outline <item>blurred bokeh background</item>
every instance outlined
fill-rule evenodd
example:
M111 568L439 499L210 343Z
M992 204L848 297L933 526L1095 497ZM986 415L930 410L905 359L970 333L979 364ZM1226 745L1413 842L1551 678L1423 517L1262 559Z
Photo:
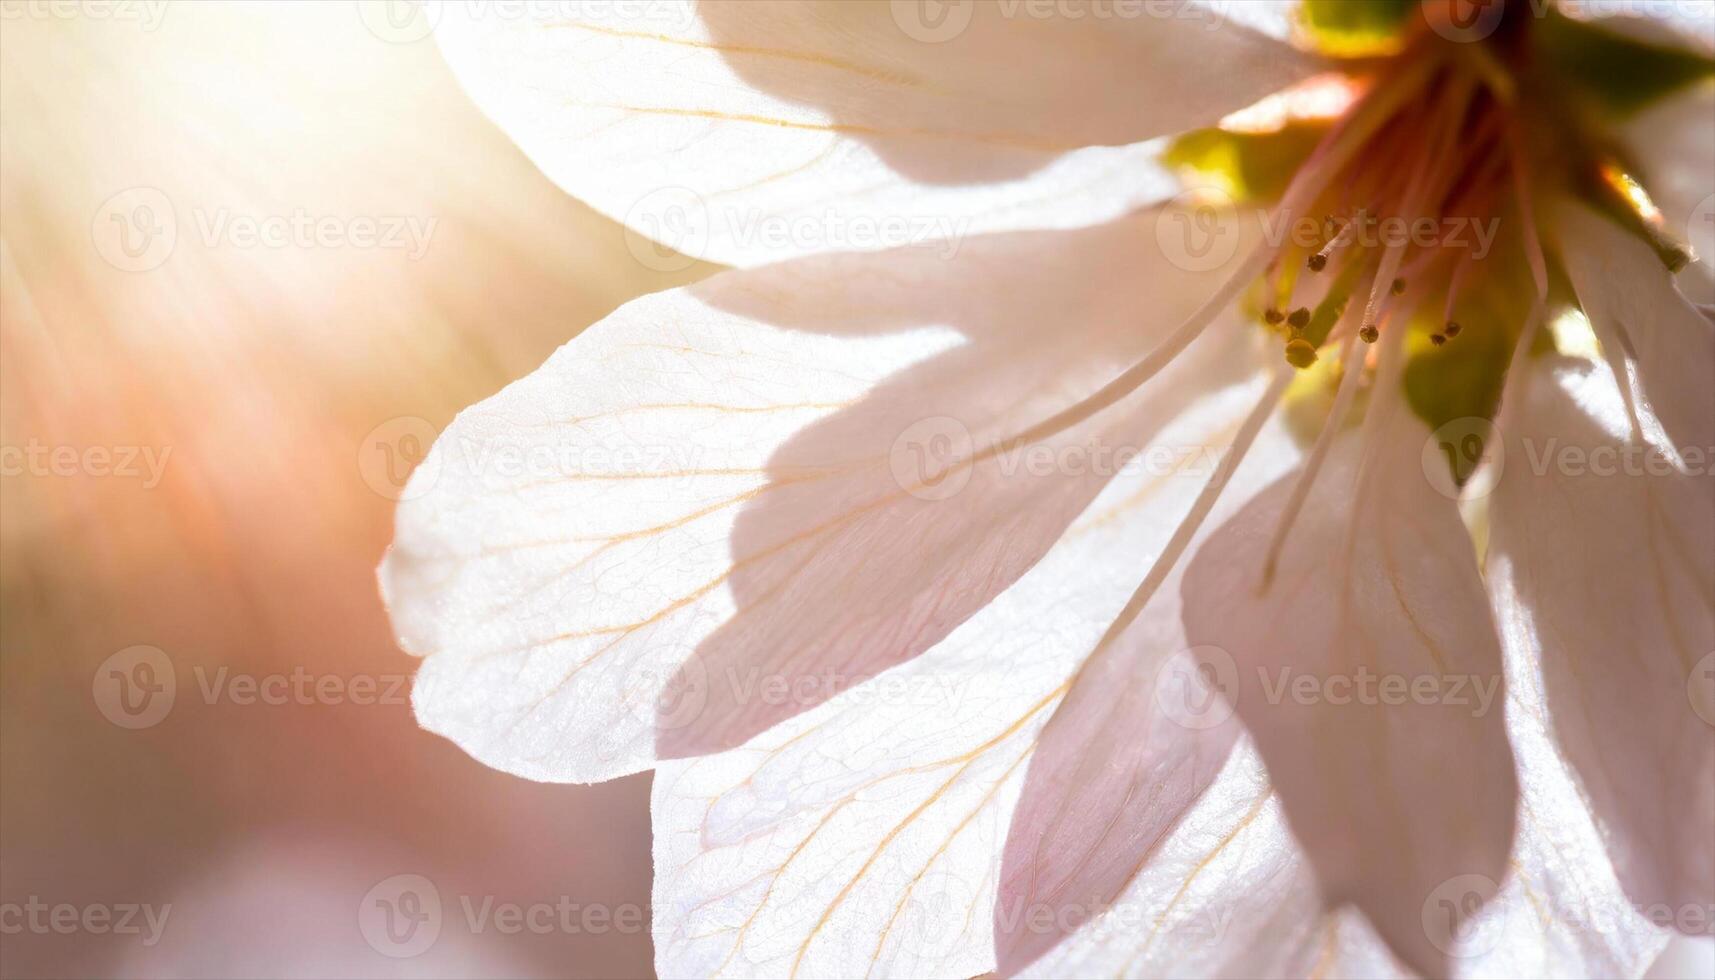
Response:
M555 190L461 94L427 32L400 0L242 3L145 0L0 0L0 934L0 976L628 977L650 975L648 777L590 787L542 786L490 771L414 725L405 697L414 663L393 644L372 577L408 469L454 412L537 366L549 352L626 299L708 273L628 243L620 228ZM1708 975L1706 948L1658 968L1660 975Z
M491 771L414 725L406 698L414 663L394 646L373 582L405 471L454 412L537 366L550 351L627 298L699 275L695 267L664 275L635 260L618 227L558 192L467 102L428 39L386 4L3 0L0 6L0 607L0 903L11 909L0 947L0 975L25 976L641 976L650 973L647 777L590 787L536 785ZM396 893L425 878L444 906L439 937L421 952L375 932L423 913ZM521 925L482 915L509 905L536 914ZM164 928L151 932L142 907L170 907Z

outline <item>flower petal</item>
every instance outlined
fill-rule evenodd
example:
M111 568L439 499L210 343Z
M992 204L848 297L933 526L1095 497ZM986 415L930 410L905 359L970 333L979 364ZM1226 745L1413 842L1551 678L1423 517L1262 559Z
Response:
M824 257L718 276L692 289L659 294L631 303L562 349L542 369L461 416L438 442L399 510L397 540L381 575L403 646L428 657L414 691L419 719L494 767L545 780L596 780L646 768L660 751L678 757L726 748L932 646L1035 563L1103 486L1128 446L1139 447L1199 395L1250 375L1255 361L1230 335L1168 369L1137 396L1040 444L953 471L945 463L1013 435L1078 401L1146 351L1214 289L1214 273L1188 274L1162 258L1155 213L1088 230L982 236L945 262L912 250Z
M1202 4L1144 5L1117 16L1071 16L1034 6L958 3L710 3L658 2L536 5L528 18L498 16L482 5L448 3L436 33L448 60L473 99L565 190L644 237L699 257L743 266L810 252L877 248L1016 228L1064 228L1096 223L1173 193L1144 141L1213 121L1312 71L1310 59L1256 29L1262 17ZM633 249L646 264L676 260L641 243ZM1171 87L1172 99L1148 95Z
M1539 662L1553 730L1603 828L1620 879L1640 910L1654 921L1690 932L1707 932L1715 893L1715 657L1715 484L1704 462L1694 476L1676 471L1659 451L1648 454L1627 441L1628 424L1618 391L1605 365L1584 370L1541 371L1503 413L1507 463L1493 500L1491 559L1495 602L1512 656Z
M1564 260L1581 305L1603 343L1618 343L1635 366L1640 392L1674 446L1690 451L1715 451L1715 326L1675 288L1673 280L1645 242L1580 204L1563 202L1555 209Z
M1158 553L1204 481L1190 473L1166 475L1146 469L1118 476L1042 562L930 652L776 727L729 753L661 765L655 783L656 890L654 897L657 970L664 976L971 976L994 968L995 905L1002 846L1034 743L1081 662L1116 615L1153 554ZM1222 446L1261 388L1249 383L1199 401L1153 440L1159 446ZM1297 454L1288 435L1279 427L1265 432L1247 457L1238 479L1261 483L1290 466Z
M1677 276L1682 290L1700 304L1715 302L1715 175L1715 82L1706 82L1667 99L1630 122L1626 130L1628 142L1641 167L1643 181L1662 213L1669 233L1685 236L1698 260Z
M1272 586L1262 587L1263 557L1287 497L1287 484L1272 487L1209 539L1187 571L1183 591L1187 638L1225 652L1235 666L1237 712L1256 739L1296 836L1314 863L1322 895L1330 907L1356 904L1405 963L1425 975L1443 974L1449 945L1423 926L1423 905L1448 881L1468 874L1501 880L1512 839L1516 785L1499 706L1492 703L1501 681L1500 654L1471 546L1454 503L1434 490L1419 461L1428 433L1409 411L1396 403L1370 448L1351 432L1336 442L1314 491L1291 532Z

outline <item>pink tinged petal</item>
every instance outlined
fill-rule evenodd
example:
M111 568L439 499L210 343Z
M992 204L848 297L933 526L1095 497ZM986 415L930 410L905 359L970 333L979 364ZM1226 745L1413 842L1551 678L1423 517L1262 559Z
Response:
M1126 889L1103 913L1018 974L1024 977L1350 977L1385 978L1406 976L1361 916L1350 910L1325 912L1317 894L1314 876L1287 828L1285 817L1252 745L1243 740L1217 779L1157 848Z
M1495 602L1511 657L1539 663L1554 733L1602 828L1620 880L1638 909L1658 923L1697 933L1710 931L1708 911L1715 897L1715 730L1709 652L1715 649L1715 477L1674 472L1661 456L1626 455L1628 426L1618 390L1605 366L1537 373L1501 419L1507 443L1506 469L1494 496L1491 547Z
M1228 333L1170 368L1130 401L1053 441L1044 471L1025 458L996 457L945 499L906 492L914 448L940 453L939 435L981 445L1021 430L1075 402L1147 350L1211 290L1218 273L1187 275L1161 258L1155 215L1145 214L1087 231L982 236L943 262L915 250L824 257L728 275L631 303L563 348L539 371L462 415L442 436L403 503L382 582L403 647L427 657L413 693L419 720L492 766L543 780L593 781L649 767L657 757L726 748L930 647L1031 567L1102 487L1114 464L1059 466L1103 448L1139 447L1199 396L1250 374L1253 362Z
M931 647L1034 564L1112 476L1118 448L1151 446L1158 431L1200 394L1244 378L1255 366L1244 347L1205 345L1200 356L1182 358L1127 402L1049 438L964 466L961 462L1068 407L1163 340L1212 292L1225 271L1191 275L1160 258L1153 214L1082 233L1015 235L971 247L948 276L919 279L919 290L901 290L923 263L859 257L813 259L781 270L779 288L760 291L736 277L704 292L711 303L773 322L846 330L853 310L878 319L950 317L972 342L889 379L862 402L807 427L773 454L771 491L746 506L731 534L736 567L729 586L740 610L703 641L677 680L692 687L708 680L706 706L693 719L674 719L668 704L657 748L662 757L686 757L732 748L780 721ZM796 693L787 698L757 697L756 684L786 680ZM923 309L929 291L953 305L933 312Z
M1357 433L1342 437L1331 453L1309 502L1296 520L1271 588L1261 589L1261 562L1289 488L1283 480L1216 533L1192 561L1183 588L1187 638L1223 650L1235 663L1238 714L1258 741L1292 829L1316 868L1322 896L1330 907L1355 904L1405 963L1425 975L1445 974L1451 939L1426 926L1424 909L1463 875L1501 881L1512 839L1516 784L1497 695L1500 684L1500 654L1471 546L1453 501L1439 494L1425 477L1420 455L1429 433L1403 406L1395 405L1364 465L1364 490L1357 493L1361 446ZM1412 684L1427 685L1428 694L1410 695Z
M1617 345L1636 369L1639 393L1674 445L1685 452L1707 455L1715 451L1715 325L1679 291L1652 249L1637 237L1580 204L1563 202L1554 210L1563 257L1579 301L1603 344Z
M1676 276L1682 290L1697 303L1715 303L1715 81L1707 81L1684 92L1673 95L1627 123L1625 134L1633 156L1640 161L1640 179L1661 211L1668 233L1686 238L1698 259Z
M1189 4L1123 17L1045 16L989 3L705 3L665 0L655 3L536 5L532 17L499 17L480 4L447 4L435 37L471 97L565 190L641 235L634 250L648 263L673 263L644 238L714 261L748 265L809 252L869 249L1011 229L1080 226L1103 221L1174 192L1145 141L1214 121L1315 70L1314 61L1256 29L1279 18L1274 4L1239 15L1222 5Z
M995 910L1003 843L1033 747L1079 664L1123 606L1149 556L1159 552L1202 485L1201 471L1171 475L1137 466L1115 478L1043 560L926 654L782 723L730 752L661 766L656 776L654 932L658 970L662 976L972 976L995 968ZM1155 445L1224 447L1261 388L1248 383L1193 401L1154 440ZM1238 479L1252 486L1268 481L1295 463L1297 452L1284 428L1270 428L1246 457ZM1231 335L1206 338L1189 357L1233 356Z
M1035 959L1112 902L1150 864L1159 845L1220 772L1239 730L1218 690L1225 677L1206 678L1184 639L1177 599L1182 555L1197 543L1250 451L1270 454L1269 441L1256 442L1267 429L1291 374L1279 369L1235 434L1231 445L1165 547L1149 559L1143 580L1075 677L1032 758L1023 800L1009 831L995 921L999 970L1008 975ZM1235 494L1224 503L1230 512L1243 497Z
M1118 897L1155 853L1163 840L1220 772L1238 731L1218 693L1206 687L1193 661L1169 662L1185 645L1178 628L1177 603L1165 598L1119 640L1086 664L1047 728L1030 763L1029 778L1008 836L996 914L999 972L1007 976L1035 960Z

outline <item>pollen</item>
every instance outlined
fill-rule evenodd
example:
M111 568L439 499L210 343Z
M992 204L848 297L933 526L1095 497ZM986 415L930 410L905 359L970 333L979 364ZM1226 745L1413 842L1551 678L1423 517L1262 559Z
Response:
M1285 348L1285 357L1289 364L1299 369L1306 369L1316 363L1317 355L1315 347L1308 340L1297 338L1290 341Z

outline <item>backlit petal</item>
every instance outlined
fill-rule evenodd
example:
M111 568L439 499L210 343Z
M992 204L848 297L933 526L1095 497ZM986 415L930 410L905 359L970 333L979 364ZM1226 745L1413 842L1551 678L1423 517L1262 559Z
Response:
M1629 428L1619 394L1605 366L1567 365L1554 374L1538 370L1524 396L1508 406L1501 420L1507 443L1505 470L1494 496L1490 568L1495 601L1511 657L1540 663L1541 682L1554 733L1600 822L1616 869L1639 912L1657 923L1699 933L1711 930L1708 911L1715 897L1715 679L1715 485L1703 461L1696 476L1676 472L1659 451L1650 456L1626 441Z
M1313 70L1311 60L1257 28L1278 17L1277 5L1100 5L1111 14L1081 16L1038 4L878 2L720 3L658 2L524 5L529 17L508 17L482 4L447 3L436 33L451 66L475 101L564 189L643 236L705 259L744 265L810 252L876 248L1018 228L1064 228L1096 223L1173 193L1144 141L1213 122ZM646 245L634 249L645 262L672 262Z
M692 289L659 294L629 304L560 351L539 371L462 415L442 437L407 495L382 579L403 646L427 657L414 694L420 720L493 766L539 779L592 781L648 767L658 754L684 756L725 749L931 647L1034 564L1112 475L1120 450L1149 446L1155 433L1201 394L1250 376L1255 364L1229 324L1127 401L1040 444L954 471L947 466L1078 401L1179 324L1221 273L1189 274L1164 260L1153 213L1090 230L983 236L945 262L913 250L823 257L718 276Z
M1167 475L1145 471L1118 477L1042 562L930 652L720 755L661 765L655 782L656 884L654 903L658 971L665 976L970 976L993 969L1001 850L1033 746L1068 686L1075 668L1102 634L1203 483L1196 471ZM1222 446L1261 388L1253 383L1201 401L1157 437L1158 446ZM1283 429L1265 430L1237 478L1254 486L1291 466L1297 453Z
M1500 705L1501 657L1471 545L1453 502L1433 488L1420 460L1429 432L1410 412L1396 404L1370 450L1360 490L1360 434L1342 435L1291 534L1272 585L1262 588L1262 559L1288 492L1285 481L1268 490L1210 538L1191 563L1183 588L1187 638L1223 652L1234 664L1237 712L1257 741L1294 834L1314 863L1322 896L1331 907L1356 904L1402 960L1423 974L1443 974L1451 943L1424 926L1424 906L1467 875L1501 880L1512 841L1516 786Z

